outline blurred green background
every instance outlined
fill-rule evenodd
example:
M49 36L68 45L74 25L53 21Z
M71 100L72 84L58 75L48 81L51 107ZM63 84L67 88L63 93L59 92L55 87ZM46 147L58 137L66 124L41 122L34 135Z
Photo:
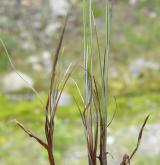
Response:
M114 96L116 97L117 107L117 114L112 124L109 129L108 145L110 153L115 157L113 159L109 156L110 165L118 164L124 153L130 153L134 148L140 127L146 117L150 112L151 116L148 124L146 127L140 148L133 160L133 164L140 165L158 165L160 161L160 110L160 46L160 0L118 0L113 2L111 26L111 47L109 85L110 90L109 97L109 119L111 119L116 106ZM52 56L55 51L55 49L67 10L71 11L63 45L63 51L58 64L58 75L61 79L65 70L71 62L83 65L83 35L82 12L82 1L78 0L61 0L57 1L53 0L0 0L0 37L3 41L15 66L25 80L39 92L45 102L47 94L49 83L52 60ZM0 165L47 165L47 152L33 140L27 137L15 124L14 119L21 121L26 127L31 129L42 138L44 138L44 113L39 101L23 80L16 75L7 58L4 48L1 42L0 47ZM61 165L87 165L87 157L84 137L82 125L79 113L73 99L73 94L78 100L79 96L73 81L69 80L62 96L56 118L55 127L55 131L54 152L57 164ZM104 0L99 2L95 0L93 3L93 11L95 15L98 31L101 38L103 38L104 32ZM75 70L72 76L77 82L80 88L83 89L83 70L80 68ZM95 60L95 71L97 66ZM103 45L103 40L101 40L101 45Z

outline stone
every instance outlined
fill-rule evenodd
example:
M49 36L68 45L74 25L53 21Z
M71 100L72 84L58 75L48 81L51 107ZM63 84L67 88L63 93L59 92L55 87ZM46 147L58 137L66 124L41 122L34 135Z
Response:
M139 77L141 74L143 70L143 69L147 69L158 70L160 69L160 64L158 63L157 63L150 61L145 60L145 59L140 58L138 59L131 64L130 67L130 71L132 76L135 77Z
M34 44L32 43L34 42L27 41L23 43L22 42L21 47L26 50L35 51L35 49L36 49Z
M35 55L31 56L27 59L27 62L31 64L35 64L39 63L39 58Z
M67 0L57 0L59 1L55 0L50 0L50 2L51 10L56 17L63 16L65 16L67 13L70 7L70 5Z
M113 144L115 140L114 137L110 136L108 136L107 139L107 143L108 145L112 145Z
M3 89L7 92L15 92L21 90L25 88L29 88L28 84L32 87L33 87L34 83L32 79L32 78L25 74L19 71L17 72L21 75L19 76L16 72L12 72L4 76L2 80L2 85Z
M137 2L137 0L129 0L129 4L133 6L135 6Z
M41 30L42 28L42 24L40 23L42 22L36 21L32 23L32 28L36 30Z
M155 18L157 17L157 13L153 11L149 13L150 18L154 19Z
M43 67L39 64L33 64L32 66L33 70L39 72L43 71Z
M51 71L52 65L51 56L50 52L46 50L46 52L45 50L42 54L42 62L46 71L49 72Z
M70 94L63 92L59 101L59 106L67 106L71 104L72 103L72 99L70 95Z
M53 33L62 26L61 25L60 23L52 23L46 26L48 27L45 28L45 32L47 35L51 35Z

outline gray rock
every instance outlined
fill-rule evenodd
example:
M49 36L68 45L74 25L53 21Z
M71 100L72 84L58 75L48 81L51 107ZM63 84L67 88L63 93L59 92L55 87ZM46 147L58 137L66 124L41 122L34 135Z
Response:
M51 68L52 68L51 55L49 51L44 51L42 54L42 60L44 67L47 72L50 72Z
M72 101L72 99L70 95L70 94L63 92L59 101L59 106L64 106L71 105Z
M32 78L25 74L21 72L17 72L21 75L21 77L16 74L18 73L12 72L8 74L3 77L2 81L2 85L3 89L7 92L15 92L25 88L29 88L28 85L28 84L33 87L34 83L32 79Z
M149 13L150 18L154 19L155 18L157 17L157 13L153 11Z
M54 23L47 25L47 26L45 30L45 33L48 35L50 35L55 32L55 31L61 27L61 24L59 23Z
M66 15L68 10L69 10L70 6L69 2L66 0L57 0L59 1L55 0L50 0L50 3L51 9L53 13L56 17L63 16L65 16Z
M136 5L137 1L138 0L129 0L129 4L133 6Z
M151 61L147 61L141 58L138 59L131 64L130 67L130 71L132 76L134 77L138 77L142 73L143 69L148 69L146 68L154 70L159 70L160 68L160 64L158 63L153 62Z
M36 72L40 72L44 69L43 68L40 64L37 63L36 65L36 63L32 65L33 70L38 71Z
M39 58L35 55L30 56L27 60L27 62L31 64L35 64L39 63Z
M107 139L107 143L108 145L112 145L115 141L115 138L112 136L108 136Z
M37 55L34 55L30 56L27 60L27 62L31 65L33 70L36 71L40 72L41 70L42 72L43 68L41 64L40 65L41 60L39 59Z
M37 21L33 22L32 25L33 29L39 30L43 27L42 26L41 22Z

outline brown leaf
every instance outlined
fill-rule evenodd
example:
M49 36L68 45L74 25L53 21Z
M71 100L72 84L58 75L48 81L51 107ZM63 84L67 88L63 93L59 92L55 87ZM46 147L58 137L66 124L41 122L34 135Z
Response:
M145 119L143 124L140 130L138 137L137 144L135 148L129 157L126 153L123 157L123 159L120 165L125 165L129 164L130 165L131 160L137 151L140 145L143 133L145 126L148 120L150 115L148 115Z
M133 151L130 157L130 161L134 155L137 151L141 142L142 137L144 128L148 120L150 115L148 115L145 119L143 124L140 130L138 138L136 147Z
M32 138L33 138L46 149L48 149L48 147L46 143L44 142L33 133L29 130L24 127L20 122L16 121L16 124L26 133Z

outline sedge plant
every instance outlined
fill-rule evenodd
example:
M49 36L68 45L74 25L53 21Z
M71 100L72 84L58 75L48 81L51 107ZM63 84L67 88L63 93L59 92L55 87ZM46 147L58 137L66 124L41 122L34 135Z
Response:
M16 69L16 68L11 59L4 43L2 40L0 40L5 50L7 56L12 67L12 68L17 74L28 86L36 95L38 98L44 110L45 123L44 124L44 129L46 140L43 140L38 137L35 133L26 128L23 124L16 120L17 125L27 134L32 138L36 140L47 152L48 154L48 158L50 165L55 165L54 150L54 137L55 117L58 106L59 101L61 97L61 95L68 80L70 76L72 71L71 67L71 63L69 66L66 71L64 75L64 78L60 81L56 75L56 68L62 45L62 43L66 27L68 16L67 14L65 21L64 26L62 30L61 36L60 36L56 51L55 50L55 54L53 58L53 62L51 74L51 78L49 88L47 100L45 105L39 94L21 75Z
M110 47L110 20L111 16L112 0L105 0L105 28L104 46L103 51L100 44L100 39L97 28L93 10L93 4L92 0L83 0L83 18L84 40L84 68L83 66L84 72L84 105L82 110L78 104L78 107L82 120L86 142L88 157L88 165L96 165L97 163L101 165L108 165L107 157L109 152L107 148L107 129L112 122L115 115L115 112L110 122L108 119L108 98L109 94L108 85L109 67ZM120 165L125 165L129 164L132 158L136 152L140 144L144 127L149 117L147 116L143 124L139 134L137 144L131 155L125 154ZM98 77L96 76L94 68L96 64L98 67ZM97 47L97 53L94 48L95 44ZM93 62L96 61L96 63Z
M101 165L107 165L107 145L106 143L107 139L108 111L107 107L108 103L108 78L109 56L109 45L110 41L109 37L110 33L110 4L109 0L106 0L106 10L105 37L104 42L105 44L103 52L101 49L99 41L99 37L95 21L94 14L92 8L92 0L83 0L83 16L84 38L84 106L83 111L79 109L83 123L87 145L88 157L88 165L97 165L97 158ZM94 58L97 63L99 76L97 82L97 78L95 75L94 70ZM96 44L98 51L97 55L93 48L94 44Z
M108 98L109 94L108 85L108 77L110 49L110 34L111 2L110 0L105 0L106 5L105 10L105 28L104 46L103 51L100 44L100 39L97 28L93 10L93 4L92 0L83 0L83 16L84 44L84 66L80 67L84 70L84 89L82 95L78 86L74 80L73 80L83 101L83 109L79 105L78 101L75 100L76 103L81 116L86 142L87 151L88 159L88 165L108 165L107 157L109 152L107 146L107 129L112 122L115 115L114 113L112 120L108 122ZM56 74L56 68L59 56L66 27L68 15L67 16L64 25L55 54L53 60L53 64L52 68L50 84L46 104L44 104L37 91L33 87L29 86L38 97L43 107L45 116L44 130L45 134L46 140L40 139L36 134L29 130L22 124L16 120L17 125L32 138L33 138L46 150L48 154L48 158L50 165L56 165L54 154L54 136L55 117L61 95L66 84L71 75L73 69L70 69L71 65L70 65L65 73L63 81L58 82ZM125 165L130 164L131 160L138 149L141 141L143 130L149 117L148 115L141 128L138 138L136 147L130 155L124 154L123 158L120 165ZM1 39L1 42L5 49L8 58L14 70L16 70L9 56L6 48L4 44ZM96 75L94 70L95 60L98 67L98 78ZM97 52L93 49L95 44L97 48ZM23 79L19 73L17 74Z

